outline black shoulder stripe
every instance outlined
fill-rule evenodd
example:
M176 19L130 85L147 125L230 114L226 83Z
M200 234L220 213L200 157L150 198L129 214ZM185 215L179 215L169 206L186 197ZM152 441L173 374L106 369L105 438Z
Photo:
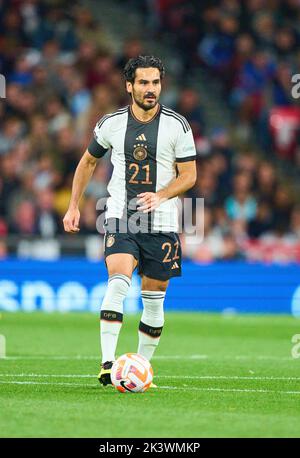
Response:
M173 118L180 122L183 128L185 134L188 131L185 125L181 119L174 116L174 115L164 111L163 109L162 112L165 115Z
M169 108L164 105L163 108L164 110L169 112L179 117L187 123L187 121L185 117L177 112Z
M127 111L129 106L129 105L126 106L118 109L117 112L123 111Z
M111 114L104 115L99 121L97 124L98 125L102 125L102 124L105 120L120 114L124 114L127 110L127 106L126 108L121 109L116 112L115 112Z
M169 113L175 115L173 116L177 117L183 121L186 126L187 130L191 129L190 128L189 124L185 117L181 115L173 110L169 109L164 106L163 109L165 111Z
M100 128L106 120L118 115L125 114L128 108L128 107L121 109L116 112L112 113L113 114L104 115L97 124L97 127Z
M98 120L97 127L99 128L101 127L105 120L109 118L110 116L111 115L107 115L103 116L100 120L99 122Z
M173 115L176 119L181 120L184 124L187 131L191 128L190 127L186 119L182 116L171 110L165 109L164 107L163 111L166 115L167 113Z

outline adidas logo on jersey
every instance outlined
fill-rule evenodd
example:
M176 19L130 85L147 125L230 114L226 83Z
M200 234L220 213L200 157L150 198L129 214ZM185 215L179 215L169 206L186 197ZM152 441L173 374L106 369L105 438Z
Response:
M139 135L137 138L136 136L136 140L145 141L147 140L144 134Z
M174 263L171 268L171 270L178 268L179 268L179 264L178 266L177 262L174 262Z

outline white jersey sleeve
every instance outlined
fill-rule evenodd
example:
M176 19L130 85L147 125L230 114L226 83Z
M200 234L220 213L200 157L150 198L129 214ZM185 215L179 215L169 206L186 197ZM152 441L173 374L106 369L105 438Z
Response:
M176 162L182 162L191 161L196 159L196 152L195 145L191 128L189 126L189 130L183 130L182 128L178 129L178 134L175 146L175 150Z

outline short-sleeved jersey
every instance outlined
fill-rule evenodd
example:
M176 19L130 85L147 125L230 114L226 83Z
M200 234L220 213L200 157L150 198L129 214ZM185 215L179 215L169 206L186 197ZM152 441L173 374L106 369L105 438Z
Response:
M94 157L101 157L111 148L111 161L113 165L113 172L107 188L110 195L107 201L106 219L111 218L126 219L136 210L134 205L137 195L144 192L156 192L166 187L176 176L176 163L195 160L196 156L195 146L191 129L185 118L174 111L164 106L160 105L155 117L148 122L143 122L135 118L130 106L122 108L114 113L104 116L97 124L94 130L94 138L87 149ZM178 228L178 220L177 197L164 201L151 215L152 228L157 231L176 232Z

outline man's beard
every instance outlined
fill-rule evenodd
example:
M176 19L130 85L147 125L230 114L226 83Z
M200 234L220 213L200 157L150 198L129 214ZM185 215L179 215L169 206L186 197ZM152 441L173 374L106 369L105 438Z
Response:
M139 100L135 97L134 93L132 93L132 96L135 102L139 107L145 111L148 111L154 108L157 104L158 103L158 99L156 98L153 100L154 104L149 106Z

